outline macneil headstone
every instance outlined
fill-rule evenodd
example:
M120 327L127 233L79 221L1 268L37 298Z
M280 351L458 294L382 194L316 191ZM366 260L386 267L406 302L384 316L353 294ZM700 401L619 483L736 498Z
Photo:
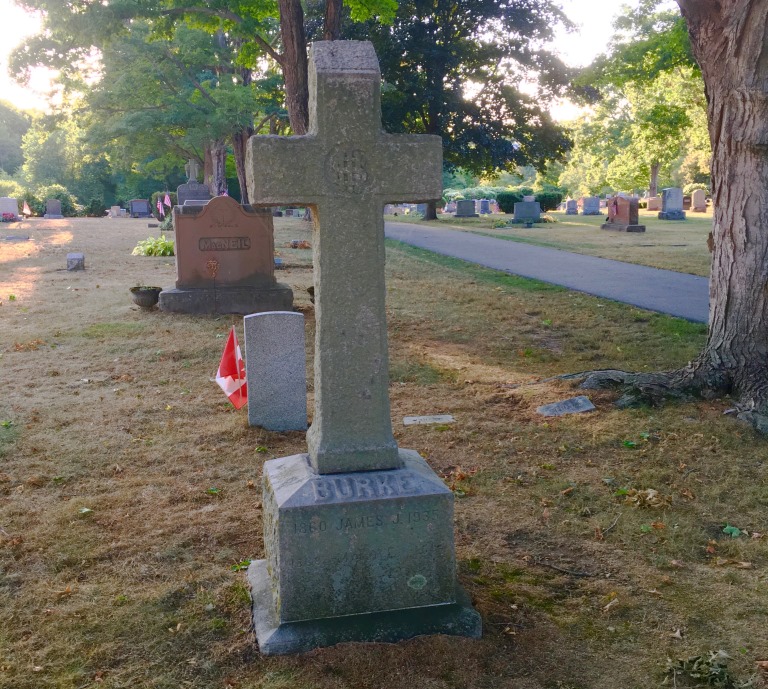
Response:
M602 215L600 208L600 201L599 197L595 196L591 196L589 197L584 197L582 200L582 215Z
M607 222L601 225L601 229L629 232L645 232L646 227L639 224L638 201L636 197L627 198L623 196L615 196L607 201L608 218Z
M455 216L457 217L479 217L475 212L475 204L474 200L469 199L456 201L456 209Z
M149 218L152 214L150 205L148 199L134 199L129 201L129 213L131 218Z
M576 199L570 199L565 202L565 209L566 215L578 215L578 207Z
M48 199L46 202L46 211L43 218L50 219L63 219L61 201L57 199Z
M384 265L383 205L396 201L418 203L441 197L442 147L438 136L384 134L381 127L380 72L371 42L325 41L312 44L309 65L310 126L308 135L292 137L253 136L247 144L248 197L257 205L304 204L312 207L316 318L314 419L307 436L309 452L266 462L264 466L264 535L266 559L253 562L247 571L253 600L253 621L261 652L268 654L293 653L346 641L393 641L423 634L442 633L479 637L482 623L457 581L453 531L453 495L417 452L399 449L394 439L389 404Z
M2 197L0 200L0 216L8 214L12 214L15 220L19 220L18 200L14 198L6 197Z
M306 375L305 326L303 313L279 311L251 314L244 317L246 375L248 396L248 424L272 431L307 430L307 396Z
M701 189L697 189L692 192L691 197L691 210L694 212L702 213L707 211L706 195L705 191Z
M162 311L199 314L222 313L247 314L266 311L284 311L292 309L293 293L289 286L277 282L274 275L274 242L272 218L269 211L242 206L230 197L220 196L203 205L174 206L173 213L177 277L175 287L164 289L159 295L159 306Z
M662 209L658 214L658 218L664 220L686 220L686 215L683 209L683 193L681 188L665 188L662 192Z

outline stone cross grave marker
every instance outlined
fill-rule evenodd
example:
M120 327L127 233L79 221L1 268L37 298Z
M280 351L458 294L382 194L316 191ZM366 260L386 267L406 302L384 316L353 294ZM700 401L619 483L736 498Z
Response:
M304 205L312 207L316 322L315 355L315 412L307 437L309 453L267 461L264 466L264 536L266 559L252 562L247 571L253 602L253 621L262 654L293 653L346 641L393 641L422 634L441 633L479 637L482 623L456 579L452 493L416 452L398 448L393 436L388 393L388 366L385 300L383 207L392 202L416 203L440 198L442 150L438 136L386 135L380 127L380 73L373 45L365 41L325 41L311 45L309 66L310 126L308 135L291 137L255 136L248 141L246 166L250 199L254 205Z
M380 79L377 57L368 42L342 41L314 43L310 85L310 134L296 137L262 136L250 138L247 151L249 195L255 205L312 205L317 225L314 242L315 298L317 323L315 357L315 416L307 437L312 467L320 473L385 469L402 466L392 432L388 391L388 364L385 307L383 206L394 201L416 203L441 197L442 146L440 138L420 135L389 135L382 132L380 117Z

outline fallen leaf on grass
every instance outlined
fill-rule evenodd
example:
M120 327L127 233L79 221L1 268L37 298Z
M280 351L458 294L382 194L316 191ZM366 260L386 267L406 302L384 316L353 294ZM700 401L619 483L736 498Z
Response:
M17 352L22 352L33 351L38 350L40 346L45 343L41 340L37 339L24 343L14 343L13 349Z
M671 560L669 564L673 567L676 568L683 568L685 567L685 563L679 560Z
M607 604L603 607L603 611L606 612L616 605L618 605L619 602L617 598L615 598L612 600Z
M56 595L60 598L65 598L71 596L75 592L75 588L68 584L64 590L56 591Z
M683 497L689 500L695 500L695 495L688 489L683 489L679 491L679 494Z
M574 490L573 486L570 487L565 489L560 492L561 495L566 496L570 495Z
M760 670L764 672L768 672L768 660L763 660L759 661L756 661L755 664L758 668Z
M738 569L753 569L754 567L753 563L749 562L718 557L714 559L713 564L716 566L733 566Z
M713 554L716 552L717 546L717 542L713 540L709 540L707 544L706 551L709 554Z
M629 489L626 494L625 503L640 508L656 508L669 507L671 503L671 497L662 495L656 489L643 489L645 490Z
M680 640L683 638L682 633L680 629L677 629L677 630L669 635L672 638Z

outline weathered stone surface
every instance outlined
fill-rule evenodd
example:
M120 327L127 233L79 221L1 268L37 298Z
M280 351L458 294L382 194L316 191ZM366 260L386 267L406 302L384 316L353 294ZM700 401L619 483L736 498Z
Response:
M600 205L600 201L599 197L595 196L589 197L584 197L582 207L582 215L601 215Z
M212 197L209 187L205 184L199 183L195 181L191 181L181 185L177 189L177 204L183 206L189 201L209 201Z
M246 165L250 200L259 205L311 205L316 224L313 238L317 324L315 346L315 415L307 437L313 466L321 473L398 467L400 462L392 433L388 392L388 364L385 305L383 208L386 203L405 201L415 203L438 199L441 194L442 143L439 137L418 135L390 135L382 132L380 117L380 73L371 43L350 41L323 41L312 45L309 74L310 88L310 134L298 137L254 136L248 141Z
M0 216L7 214L13 214L15 220L19 220L18 204L18 200L14 198L8 197L2 197L0 200Z
M68 253L66 259L67 257L67 270L70 271L85 270L85 258L83 253L73 252L75 253Z
M407 426L412 425L443 424L447 424L455 422L454 416L445 414L443 415L409 416L403 417L403 424Z
M292 308L293 295L290 287L276 282L274 275L274 244L272 218L268 211L243 207L230 197L218 197L203 205L174 206L173 221L176 235L175 246L177 277L175 289L164 289L160 296L159 307L165 311L191 313L253 313L265 311L286 311Z
M475 204L474 200L460 200L456 202L456 209L455 213L456 217L479 217L475 212Z
M691 197L691 210L694 212L706 212L707 208L706 195L705 191L701 189L697 189L692 192Z
M479 203L479 213L482 215L491 213L491 204L489 199L481 199Z
M305 330L304 317L302 313L279 311L248 315L244 319L246 372L248 395L248 421L250 426L258 426L273 431L307 430L307 398L306 375Z
M588 397L582 395L572 398L537 407L537 412L544 416L553 417L576 413L588 412L596 409Z
M44 218L51 219L59 219L63 218L62 212L61 201L57 199L48 199L46 202L46 213L44 214Z
M120 206L111 206L109 210L109 217L112 218L116 218L121 217L121 210L122 210Z
M578 215L578 207L576 199L570 199L565 202L565 211L567 215Z
M518 221L522 222L527 221L536 221L540 220L542 211L539 203L533 200L529 201L525 201L514 203L514 221Z
M608 221L601 225L601 229L629 232L645 232L645 226L639 224L638 201L636 197L627 198L623 196L616 196L608 200L607 206L608 214Z
M662 202L660 197L655 196L647 198L647 211L660 211L662 208Z
M659 219L668 220L685 220L686 215L683 209L683 196L682 189L678 188L665 188L662 192L662 209L658 216Z

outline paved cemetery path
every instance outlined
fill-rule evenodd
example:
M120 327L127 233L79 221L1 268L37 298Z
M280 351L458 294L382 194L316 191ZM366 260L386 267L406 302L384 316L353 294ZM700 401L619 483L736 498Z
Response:
M574 290L698 322L706 323L708 319L708 278L558 250L443 228L389 221L385 225L387 237L441 254L457 258L494 269L563 286Z

